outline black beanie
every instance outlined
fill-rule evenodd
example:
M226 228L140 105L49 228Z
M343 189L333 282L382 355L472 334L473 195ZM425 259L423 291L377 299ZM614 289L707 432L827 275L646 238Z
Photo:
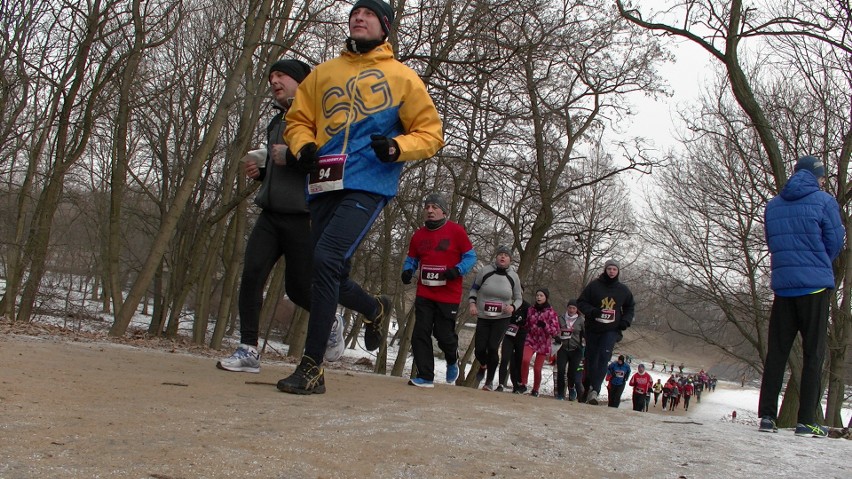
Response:
M394 12L391 6L387 3L381 0L357 0L350 12L349 17L351 18L353 10L361 7L366 8L374 12L380 21L381 27L386 37L390 35L390 30L394 20Z
M289 76L298 83L301 83L311 71L311 67L307 64L299 60L291 59L281 59L272 64L269 70L269 76L273 72L277 71L285 74Z
M548 288L540 288L536 290L536 293L541 292L545 295L547 301L549 302L549 299L550 293Z

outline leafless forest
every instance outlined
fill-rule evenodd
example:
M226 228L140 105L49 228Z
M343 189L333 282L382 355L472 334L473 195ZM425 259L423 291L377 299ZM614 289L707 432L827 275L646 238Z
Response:
M852 14L847 0L757 1L673 0L669 2L606 0L392 0L397 26L390 39L400 59L422 75L443 118L447 145L435 158L407 166L398 198L383 213L356 257L353 273L368 290L395 295L401 351L407 351L412 300L398 276L411 234L421 221L421 201L426 192L439 191L449 198L453 219L467 227L481 261L488 261L497 243L511 245L520 277L527 286L548 285L559 307L600 271L605 258L617 257L640 306L635 325L654 331L673 330L703 339L755 374L761 371L771 293L762 224L763 207L785 182L796 156L815 154L828 164L827 190L836 195L846 224L850 213L849 159L852 154ZM339 54L351 3L339 1L205 0L0 0L0 199L0 273L5 281L0 311L16 322L44 315L107 315L113 336L124 336L135 313L149 314L151 335L177 335L179 322L192 321L192 341L218 349L235 327L238 282L247 236L257 212L251 201L256 188L241 174L238 158L264 143L266 121L271 117L266 66L280 57L295 57L315 65ZM712 60L715 81L703 86L702 99L680 112L684 127L676 148L663 152L645 139L607 140L632 122L628 93L669 94L657 67L670 60L673 40L697 43ZM848 248L835 264L838 287L832 310L825 383L827 392L826 424L839 426L852 324ZM274 301L266 301L263 322L299 351L304 338L305 316ZM648 174L656 186L641 205L631 202L630 183ZM779 424L795 422L796 381L790 381ZM388 364L383 346L376 372L402 374L402 364ZM268 285L271 299L282 296L281 264ZM350 317L350 340L359 333L359 318ZM80 294L98 303L98 309L79 306Z

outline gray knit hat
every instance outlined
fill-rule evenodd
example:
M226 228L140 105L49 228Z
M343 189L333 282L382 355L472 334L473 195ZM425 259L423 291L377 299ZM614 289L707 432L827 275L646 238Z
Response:
M610 266L615 266L620 272L620 265L617 261L613 259L610 259L605 262L604 269L605 269Z
M500 254L503 253L507 255L508 255L511 259L512 255L510 248L504 245L501 245L496 248L494 255L495 257Z
M442 210L445 214L449 214L449 209L446 200L440 194L436 193L431 193L425 197L424 202L424 207L429 204L433 204Z

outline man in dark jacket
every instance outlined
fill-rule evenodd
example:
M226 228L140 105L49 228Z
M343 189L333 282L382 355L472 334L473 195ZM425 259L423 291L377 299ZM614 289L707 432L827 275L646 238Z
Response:
M240 336L241 343L232 356L217 361L217 368L230 371L259 373L260 369L258 343L259 316L262 307L264 286L274 265L283 255L286 263L285 289L289 299L302 308L310 309L311 270L313 250L310 240L310 221L305 192L305 174L286 164L287 146L282 138L285 127L284 116L295 95L298 86L312 69L300 60L288 59L275 62L270 68L268 80L273 98L273 107L278 111L267 127L267 151L256 150L244 158L243 165L246 176L262 183L254 203L262 209L246 245L245 258L239 294ZM264 161L258 165L258 157Z
M632 293L628 287L619 281L620 265L614 260L608 260L605 264L604 272L589 283L578 298L578 307L585 317L586 342L585 359L585 375L583 383L587 395L586 402L597 406L602 383L605 377L615 343L621 338L622 332L631 325L634 315L635 304Z
M776 424L778 403L785 368L791 348L797 334L802 333L803 365L800 384L800 400L795 434L799 436L825 437L828 429L815 423L815 413L820 404L820 380L825 352L830 297L835 286L832 262L843 248L845 232L841 221L838 204L834 197L820 189L825 180L825 168L823 162L812 156L804 156L797 161L794 172L778 196L769 201L765 210L765 233L771 257L771 286L774 292L774 300L770 314L767 347L759 400L760 432L777 432Z

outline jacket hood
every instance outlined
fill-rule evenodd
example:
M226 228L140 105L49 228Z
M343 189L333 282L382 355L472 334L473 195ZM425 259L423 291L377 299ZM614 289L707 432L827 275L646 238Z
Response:
M780 193L780 196L787 201L794 201L809 195L821 189L815 175L806 170L800 170L790 177Z

